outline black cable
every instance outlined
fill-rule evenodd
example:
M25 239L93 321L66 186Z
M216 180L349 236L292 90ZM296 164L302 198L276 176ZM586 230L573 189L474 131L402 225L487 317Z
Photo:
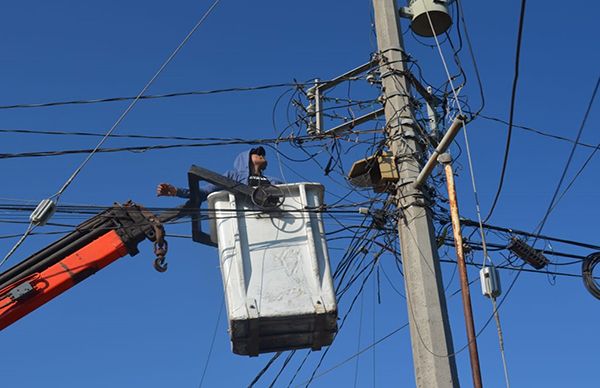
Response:
M520 230L509 228L501 227L484 223L483 226L486 229L498 231L516 235L520 235L528 237L532 237L538 239L553 241L585 248L591 249L600 250L600 246L591 244L585 243L543 235L536 233L532 233ZM467 219L461 218L460 222L464 226L479 228L479 225L478 221Z
M575 142L572 147L566 163L558 183L553 194L552 198L544 215L537 229L536 228L536 233L541 233L550 214L554 208L556 198L557 198L560 188L565 178L573 158L577 145L581 136L594 101L600 84L600 76L596 83L581 124L576 137Z
M315 157L309 154L309 158L300 160L292 159L286 156L270 144L275 144L287 142L295 143L299 141L303 142L317 140L322 140L323 136L305 136L301 138L257 139L234 139L217 142L195 143L170 144L152 145L136 146L109 148L99 148L95 153L104 153L127 152L141 153L154 150L159 150L183 148L211 147L218 146L241 145L266 145L273 149L289 160L296 162L303 162ZM0 159L26 158L35 157L47 157L80 154L86 154L93 150L90 149L75 149L71 150L41 151L16 153L0 153Z
M457 8L457 13L460 14L460 20L462 21L462 25L467 43L467 45L474 68L475 73L479 88L480 94L481 104L479 108L475 114L471 118L471 120L479 115L483 110L485 106L485 99L482 81L480 75L479 71L473 50L466 23L464 16L464 12L462 6L462 0L456 0Z
M369 272L365 275L357 293L351 302L349 307L339 326L339 330L341 330L345 323L347 318L352 310L354 305L361 294L363 290L366 283L372 274L375 267L376 259L369 266L370 268ZM314 379L317 371L321 365L328 353L331 348L331 345L323 352L318 362L305 386L307 388Z
M297 350L292 350L284 361L279 371L272 381L269 385L269 388L271 388L275 386L275 384L280 376L291 360L295 354Z
M272 142L287 141L283 139L279 140L274 139L268 140L255 139L257 140L234 140L221 142L207 143L194 143L182 144L160 145L132 146L128 147L108 148L101 148L95 151L98 153L132 152L139 153L154 150L158 150L182 148L195 148L200 147L223 146L239 144L246 144L250 145L265 144ZM93 149L77 149L73 150L41 151L34 152L12 153L0 153L0 159L24 158L35 157L45 157L80 154L89 154Z
M374 347L385 340L389 338L401 330L409 326L409 323L406 323L401 326L369 345L353 355L347 358L339 363L316 375L312 379L312 381L323 376L328 373L347 363L348 362L357 357L361 354ZM309 382L307 381L299 385L301 385Z
M582 275L584 284L586 288L592 295L598 299L600 299L600 288L593 276L593 271L595 267L600 261L600 252L597 252L590 255L583 261L582 266Z
M526 126L521 125L517 125L513 123L513 127L521 129L543 136L571 143L574 143L580 146L590 148L596 150L600 147L600 145L594 145L586 143L580 142L575 143L575 141L569 138L545 132L538 129ZM508 121L498 118L481 114L478 116L483 119L497 122L508 125L509 123Z
M266 372L282 353L283 352L276 352L272 357L258 374L256 375L252 381L248 386L248 388L252 388Z
M163 140L175 140L198 141L214 141L219 142L237 140L245 140L238 138L228 138L206 137L171 136L151 135L129 134L112 134L107 137L114 138L129 138L140 139ZM63 131L37 130L25 129L0 129L0 133L38 134L43 135L74 136L104 137L106 134L95 132Z
M543 271L521 267L514 267L502 265L494 265L494 267L498 269L522 272L526 272L540 274L548 274L558 276L577 278L584 278L586 277L581 275L565 272ZM447 263L456 264L458 261L451 259L440 259L440 262ZM481 268L481 266L475 263L466 262L466 265ZM598 277L590 277L590 279L598 279ZM474 282L480 279L476 278L472 281Z
M203 369L199 385L200 388L202 387L203 383L208 367L211 358L215 340L217 335L217 332L225 303L225 299L223 298L220 306L215 325L207 356Z
M565 189L556 200L549 210L551 213L560 201L573 185L576 180L587 166L600 147L599 143L594 149L571 180ZM587 119L593 98L585 115L584 120L582 124L582 128ZM597 91L600 81L600 77L599 77L596 84L596 87L594 91L594 96ZM575 145L579 144L579 142L575 140Z
M275 84L271 84L248 87L238 87L201 91L193 91L177 92L155 95L141 95L138 100L160 99L186 96L205 95L225 93L236 92L242 92L262 90L286 87L294 87L298 85L297 83L279 83ZM104 103L110 102L129 101L137 98L133 96L127 96L123 97L114 97L98 99L76 100L61 101L40 103L15 104L11 105L0 105L0 110L23 108L32 108L51 107L69 105L78 105Z
M289 382L287 386L287 388L290 388L291 385L294 381L303 367L308 358L312 353L312 351L310 350L308 350L305 355L305 356L297 368L292 378Z
M508 159L511 141L513 124L517 85L519 74L520 55L526 3L526 0L521 0L521 8L519 20L517 43L515 60L513 84L512 85L510 108L509 121L505 150L498 187L493 201L489 211L483 222L487 222L491 217L496 206L501 193L504 181Z

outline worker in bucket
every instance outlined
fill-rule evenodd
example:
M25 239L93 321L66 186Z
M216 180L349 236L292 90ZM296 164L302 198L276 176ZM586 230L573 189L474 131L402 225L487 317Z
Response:
M272 184L279 184L283 183L280 179L264 176L263 173L267 166L267 161L265 157L265 149L261 146L242 152L234 159L234 168L226 172L225 176L236 181L253 187ZM168 183L160 183L157 187L157 196L174 196L182 198L190 198L190 191L186 188L180 188ZM220 187L210 184L200 185L200 202L204 201L210 193L218 191Z

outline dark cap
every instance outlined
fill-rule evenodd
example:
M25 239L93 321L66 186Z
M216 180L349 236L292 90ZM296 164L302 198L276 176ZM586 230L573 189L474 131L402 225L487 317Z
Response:
M262 146L258 146L260 147L252 148L250 151L250 155L255 154L259 155L260 156L265 156L266 153L264 148Z

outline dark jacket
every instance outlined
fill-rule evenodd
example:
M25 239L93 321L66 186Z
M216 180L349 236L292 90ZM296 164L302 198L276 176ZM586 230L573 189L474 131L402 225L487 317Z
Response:
M250 175L250 150L243 151L234 160L233 169L227 171L224 175L231 179L244 184L248 184L248 179ZM208 183L200 184L199 191L200 189L200 202L204 202L210 193L220 190L220 187ZM190 198L190 191L186 188L177 188L176 196L182 198ZM265 177L273 184L280 184L284 183L280 179L268 176Z

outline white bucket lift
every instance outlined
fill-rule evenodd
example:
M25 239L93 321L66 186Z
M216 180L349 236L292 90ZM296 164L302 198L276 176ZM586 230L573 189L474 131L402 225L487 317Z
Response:
M233 353L254 356L261 353L303 348L319 349L331 343L337 330L337 305L330 271L329 260L321 213L315 211L323 202L323 186L315 183L298 183L278 186L285 195L282 205L276 209L265 211L255 206L249 198L223 191L209 195L208 202L211 213L211 238L218 246Z

